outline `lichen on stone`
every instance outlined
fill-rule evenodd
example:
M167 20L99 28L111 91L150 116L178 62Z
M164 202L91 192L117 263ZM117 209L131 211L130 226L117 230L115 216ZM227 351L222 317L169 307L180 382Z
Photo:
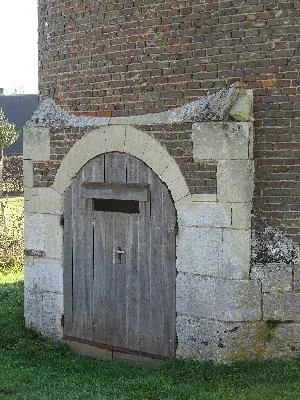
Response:
M155 113L135 116L106 118L82 116L76 116L63 110L51 99L47 99L43 101L33 115L27 126L34 125L42 126L67 127L92 127L123 124L124 125L149 125L213 121L226 121L232 118L236 120L251 120L249 113L251 109L249 101L252 103L252 94L247 94L247 103L248 109L245 105L240 112L230 113L237 102L241 102L245 93L245 89L240 87L240 83L236 83L223 88L212 94L201 97L197 100L176 108L160 113ZM247 111L249 115L246 117Z
M298 244L294 242L291 238L286 237L283 233L276 228L270 227L264 227L261 231L257 232L253 231L252 252L252 259L253 263L259 263L263 264L274 263L280 263L289 265L296 264L300 262L300 248Z
M110 118L89 117L81 116L76 116L64 111L58 106L56 105L54 101L50 99L46 99L40 104L38 108L33 115L27 125L34 124L39 126L76 127L102 126L108 125Z

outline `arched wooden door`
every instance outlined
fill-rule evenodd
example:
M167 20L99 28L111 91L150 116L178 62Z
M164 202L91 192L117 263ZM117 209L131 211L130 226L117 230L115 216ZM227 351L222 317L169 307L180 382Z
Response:
M175 303L175 283L176 275L175 258L175 238L176 212L167 188L150 168L134 157L127 154L114 152L99 156L87 163L82 169L66 193L64 211L64 337L69 340L84 343L111 351L112 357L119 357L122 353L161 359L174 357L176 340L175 323L176 308Z

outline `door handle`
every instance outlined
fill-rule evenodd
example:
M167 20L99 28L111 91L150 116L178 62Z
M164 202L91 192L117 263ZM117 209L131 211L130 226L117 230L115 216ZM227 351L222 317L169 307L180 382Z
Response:
M122 247L118 247L116 251L118 258L118 262L121 263L121 258L122 254L125 254L125 251L120 248Z

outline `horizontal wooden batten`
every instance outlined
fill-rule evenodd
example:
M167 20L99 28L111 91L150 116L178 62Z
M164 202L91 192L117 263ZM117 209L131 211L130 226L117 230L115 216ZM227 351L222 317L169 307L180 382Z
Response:
M103 199L126 200L133 200L138 201L145 202L149 200L149 185L145 184L131 183L121 183L99 182L83 182L81 189L81 197L86 198Z
M93 341L80 338L69 336L63 335L63 341L68 344L78 343L90 346L99 349L112 352L112 357L114 359L114 354L119 353L142 357L163 361L167 361L169 357L165 357L161 355L155 354L137 350L133 350L125 348L104 343L98 342ZM116 359L120 357L115 357Z

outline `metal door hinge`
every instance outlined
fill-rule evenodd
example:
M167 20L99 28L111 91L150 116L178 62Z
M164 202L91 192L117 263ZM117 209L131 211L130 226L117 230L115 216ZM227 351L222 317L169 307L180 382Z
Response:
M64 215L61 215L60 218L60 226L64 227Z

